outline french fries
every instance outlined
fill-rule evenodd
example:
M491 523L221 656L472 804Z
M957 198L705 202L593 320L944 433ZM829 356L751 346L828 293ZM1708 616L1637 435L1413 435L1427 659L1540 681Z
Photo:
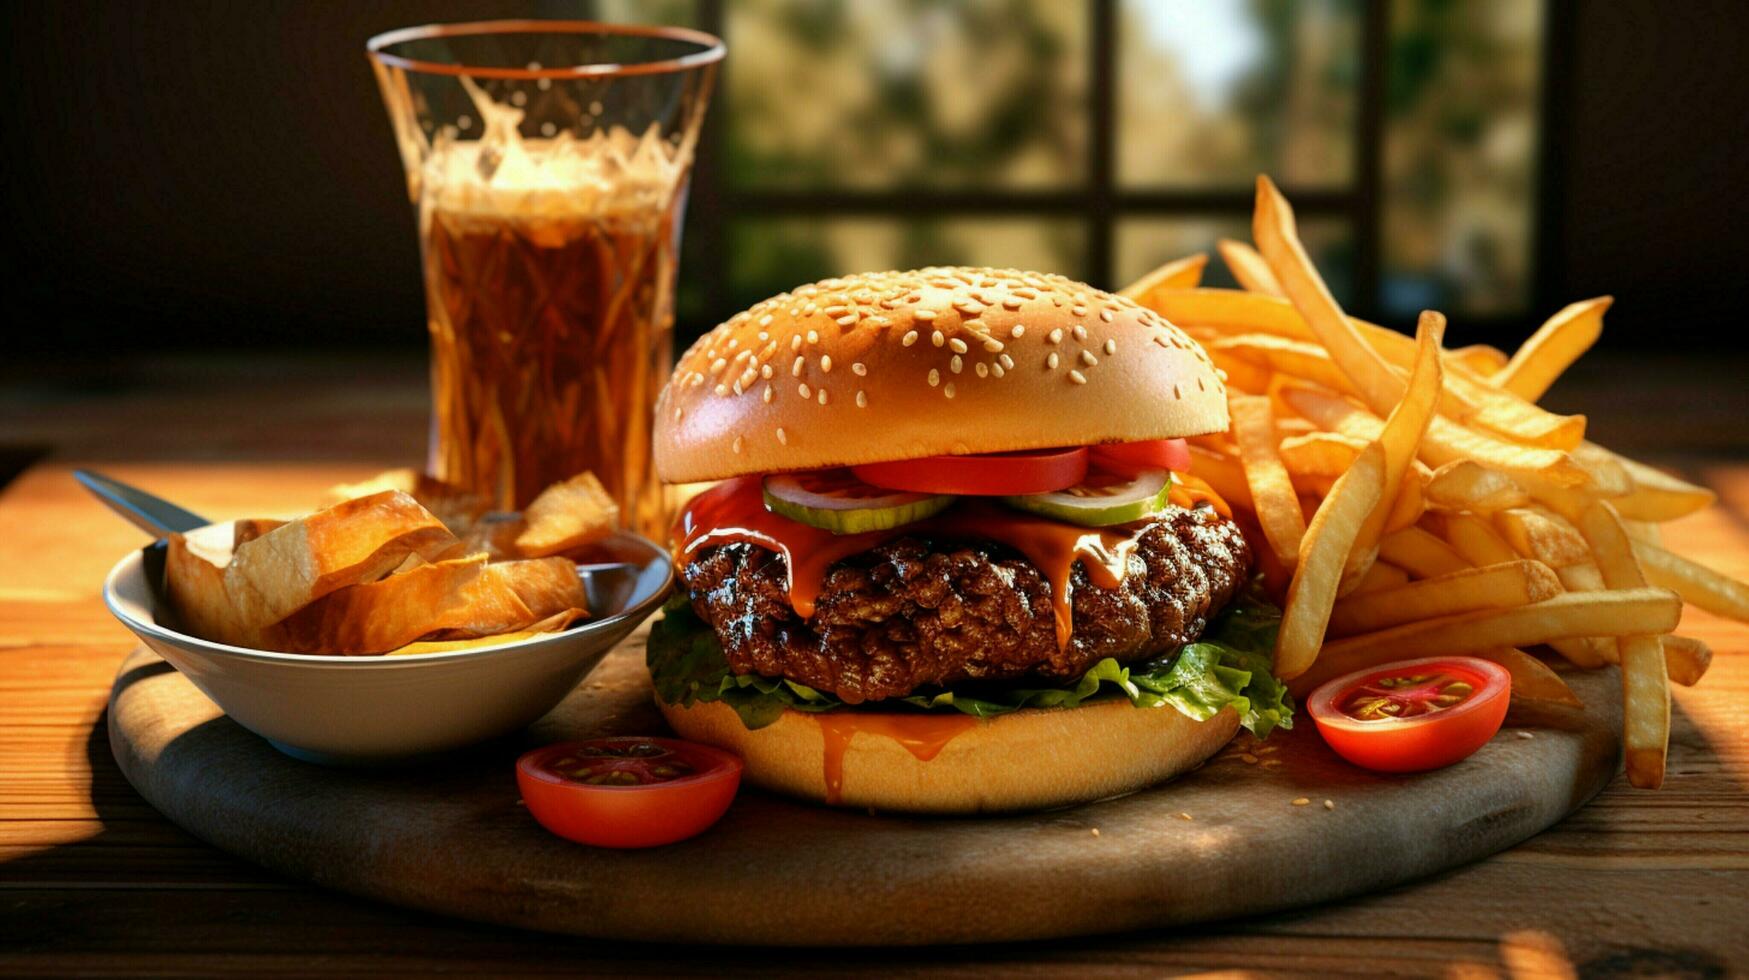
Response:
M1546 600L1562 593L1562 587L1554 572L1539 562L1519 560L1476 568L1468 568L1389 589L1344 598L1336 604L1329 623L1329 634L1341 636L1372 632L1419 620L1483 609L1508 608Z
M1152 294L1162 290L1195 288L1199 283L1209 257L1204 253L1196 253L1163 264L1123 290L1120 294L1143 305L1148 305Z
M1296 566L1301 539L1306 534L1306 524L1294 487L1278 454L1278 441L1269 399L1263 396L1235 395L1229 401L1231 428L1259 523L1266 539L1283 567L1290 570Z
M1660 635L1674 629L1674 624L1664 629L1633 632L1617 639L1624 697L1624 747L1628 780L1637 787L1657 788L1663 781L1670 723L1668 677ZM1578 527L1593 551L1606 588L1628 590L1643 588L1647 581L1618 515L1607 501L1597 501L1586 508L1578 517Z
M1242 288L1248 291L1273 296L1284 296L1281 287L1265 261L1249 244L1221 237L1217 243L1217 249L1222 259Z
M1697 640L1672 635L1684 604L1749 622L1749 586L1664 549L1659 526L1709 506L1716 494L1589 442L1585 417L1552 413L1536 403L1600 334L1609 296L1574 303L1552 316L1511 356L1487 345L1444 350L1440 315L1425 312L1414 336L1345 315L1305 253L1290 204L1266 177L1257 182L1251 245L1223 239L1217 249L1243 289L1181 288L1193 277L1188 263L1152 274L1130 293L1201 341L1225 376L1236 435L1192 437L1193 466L1267 542L1259 560L1272 584L1291 573L1276 651L1276 671L1301 694L1322 679L1403 657L1467 653L1501 662L1513 674L1516 697L1574 704L1572 693L1550 667L1523 647L1548 646L1581 669L1621 665L1630 781L1643 787L1660 782L1669 721L1668 684L1692 684L1704 674L1712 652ZM1285 507L1284 472L1299 507Z
M1490 379L1494 385L1529 402L1539 401L1556 379L1596 342L1601 334L1603 314L1614 301L1606 296L1571 304L1546 321Z

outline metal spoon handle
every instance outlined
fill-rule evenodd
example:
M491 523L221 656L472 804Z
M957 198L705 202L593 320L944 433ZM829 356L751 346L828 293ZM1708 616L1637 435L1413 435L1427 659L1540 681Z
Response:
M206 519L153 495L93 471L81 469L73 471L75 478L90 492L126 520L158 539L173 533L185 533L212 523Z

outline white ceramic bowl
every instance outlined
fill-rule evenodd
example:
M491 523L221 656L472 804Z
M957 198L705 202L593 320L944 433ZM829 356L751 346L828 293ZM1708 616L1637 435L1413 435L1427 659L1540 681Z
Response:
M649 539L622 533L613 545L641 570L614 595L590 595L592 619L556 635L453 652L383 657L314 656L268 652L215 643L166 628L156 621L154 590L149 587L139 550L120 560L105 579L104 598L109 610L150 648L175 667L238 723L293 757L326 764L369 765L451 750L520 730L556 706L609 651L659 608L673 579L669 556ZM193 531L190 537L214 534L228 542L229 523Z

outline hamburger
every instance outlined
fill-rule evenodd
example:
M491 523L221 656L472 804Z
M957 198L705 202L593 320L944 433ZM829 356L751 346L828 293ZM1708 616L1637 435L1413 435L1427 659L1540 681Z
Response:
M1056 275L976 268L931 268L829 279L765 300L707 333L684 354L658 399L653 461L665 483L715 482L682 509L672 536L680 586L650 636L647 656L658 706L679 735L740 753L755 785L825 803L896 811L953 813L1046 808L1127 793L1196 767L1246 727L1260 737L1290 721L1289 698L1268 669L1277 615L1252 580L1253 550L1222 499L1190 471L1184 437L1225 431L1228 423L1223 377L1196 341L1137 303Z

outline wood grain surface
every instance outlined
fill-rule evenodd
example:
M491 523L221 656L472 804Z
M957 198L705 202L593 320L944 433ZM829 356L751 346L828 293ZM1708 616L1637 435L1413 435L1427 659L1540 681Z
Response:
M732 950L570 939L458 922L308 888L227 856L173 827L132 791L110 757L104 703L117 667L135 643L101 608L96 585L116 556L140 543L138 535L83 496L68 476L69 463L37 466L0 492L0 972L346 974L426 971L765 974L813 969L852 974L1006 972L1037 974L1152 974L1244 968L1268 972L1438 974L1456 962L1496 971L1539 957L1594 972L1730 974L1749 962L1740 916L1749 905L1749 728L1741 707L1749 689L1749 629L1693 611L1681 630L1712 643L1718 659L1700 687L1676 690L1669 781L1659 793L1635 792L1617 777L1592 803L1552 829L1491 858L1422 882L1316 908L1176 930L1082 939L914 950ZM327 484L366 475L374 465L264 462L254 463L138 463L108 467L116 476L168 495L216 518L302 506ZM1669 527L1667 543L1737 576L1749 575L1749 467L1734 462L1689 465L1686 473L1720 490L1722 506ZM1082 899L1065 891L1065 908Z

